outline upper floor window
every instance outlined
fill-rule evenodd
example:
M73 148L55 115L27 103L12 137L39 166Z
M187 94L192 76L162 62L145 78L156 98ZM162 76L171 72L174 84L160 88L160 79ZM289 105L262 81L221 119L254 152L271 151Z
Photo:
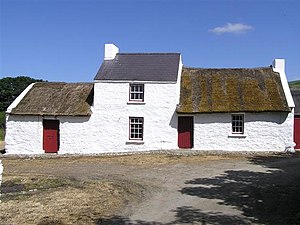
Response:
M235 134L244 134L244 114L232 114L232 133Z
M131 101L136 101L143 102L144 100L144 84L130 84L130 88L129 99Z

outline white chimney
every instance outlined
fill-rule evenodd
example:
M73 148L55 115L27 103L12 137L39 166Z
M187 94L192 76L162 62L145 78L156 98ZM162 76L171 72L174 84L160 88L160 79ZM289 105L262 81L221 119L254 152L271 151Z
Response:
M113 44L105 44L104 60L113 60L118 52L119 52L119 48Z
M290 90L287 79L285 71L285 59L275 59L273 62L273 70L274 72L278 72L280 75L280 77L282 85L285 95L288 105L290 108L294 108L295 106Z
M281 72L285 72L285 59L274 59L273 64L273 70L280 73Z

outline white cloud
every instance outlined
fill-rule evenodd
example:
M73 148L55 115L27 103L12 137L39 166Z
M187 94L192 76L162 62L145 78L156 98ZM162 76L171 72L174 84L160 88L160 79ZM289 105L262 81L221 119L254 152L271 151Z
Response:
M232 24L233 23L227 23L226 25L219 27L214 28L209 30L211 32L215 33L215 34L232 33L237 34L246 33L248 31L253 30L253 27L249 25L240 23L236 23Z

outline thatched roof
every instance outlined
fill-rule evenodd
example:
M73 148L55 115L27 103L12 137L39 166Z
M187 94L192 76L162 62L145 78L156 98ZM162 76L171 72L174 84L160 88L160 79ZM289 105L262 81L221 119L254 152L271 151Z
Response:
M46 82L39 83L35 83L33 86L16 107L12 109L11 114L34 115L52 115L75 116L86 116L91 114L91 106L93 103L93 83L68 83Z
M181 81L180 102L177 108L177 113L201 113L224 112L251 112L274 111L290 111L285 96L281 83L280 75L272 70L269 66L268 68L238 69L211 69L189 68L183 68Z
M295 105L295 109L294 111L295 115L300 115L300 88L293 88L292 87L291 92Z

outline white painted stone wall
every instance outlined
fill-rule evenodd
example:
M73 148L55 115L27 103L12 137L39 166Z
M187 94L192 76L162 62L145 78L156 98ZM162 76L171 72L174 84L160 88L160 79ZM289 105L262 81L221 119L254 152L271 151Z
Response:
M94 92L95 96L93 119L94 127L92 133L94 134L93 143L98 146L108 152L129 151L140 151L162 149L173 149L177 147L177 118L175 110L179 100L179 92L178 83L169 84L165 83L145 83L144 90L145 88L144 103L140 104L136 104L128 102L129 98L129 83L102 83L95 83ZM129 117L144 117L144 138L143 143L139 142L134 143L129 141Z
M89 121L89 117L64 117L44 116L46 117L38 116L29 116L9 115L7 119L6 126L6 134L5 138L6 144L6 154L40 154L44 153L43 146L43 119L56 119L60 121L60 149L59 153L84 153L86 149L91 149L90 142L88 131L92 130L91 128L92 124Z
M42 121L42 117L38 116L30 116L8 115L6 121L6 128L5 143L6 141L5 149L8 154L37 154L44 153L42 146L42 138L43 130Z
M174 100L175 96L169 94L175 92L176 84L145 84L145 104L128 104L128 95L129 85L125 83L110 84L106 83L97 83L95 91L97 107L93 108L94 112L91 117L56 117L60 122L60 147L59 154L76 153L84 154L93 153L135 151L139 151L163 149L178 149L177 142L177 116L174 112L176 105ZM245 113L245 136L231 136L231 113L202 114L194 115L194 149L201 150L255 151L283 151L293 143L293 113L276 113ZM42 117L34 116L21 116L11 115L7 121L6 150L8 154L39 154L44 153L42 139L43 130L42 123ZM144 117L144 138L143 143L129 143L129 116ZM109 97L101 100L100 96L105 94L110 93ZM113 94L116 89L123 95ZM44 117L48 120L55 117ZM166 99L160 98L165 95Z
M216 150L239 151L284 151L293 144L292 134L293 130L293 113L287 113L277 112L275 113L267 112L261 113L245 113L245 118L244 135L240 136L236 135L235 136L231 135L231 113L198 114L194 116L194 149L203 150Z

